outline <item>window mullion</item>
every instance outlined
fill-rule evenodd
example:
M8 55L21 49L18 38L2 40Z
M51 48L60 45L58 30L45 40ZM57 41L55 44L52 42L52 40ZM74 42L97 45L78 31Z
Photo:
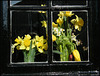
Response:
M49 0L49 4L48 17L48 62L51 63L52 63L52 27L51 24L52 26L51 21L51 8L50 10L51 6L51 0Z

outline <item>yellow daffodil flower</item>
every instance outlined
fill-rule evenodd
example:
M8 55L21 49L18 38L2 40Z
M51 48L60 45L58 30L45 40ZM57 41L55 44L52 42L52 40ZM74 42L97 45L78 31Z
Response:
M71 23L74 24L76 30L77 29L79 31L81 31L81 29L84 24L84 23L83 19L79 17L76 15L75 14L76 18L77 19L73 19L72 18Z
M71 12L73 11L66 11L65 16L70 17L73 15L75 14Z
M31 40L29 39L24 39L24 45L27 47L31 46L30 45Z
M53 21L52 24L53 27L58 27L58 24L55 24Z
M46 11L39 11L39 13L46 13ZM47 5L45 5L45 4L41 4L42 7Z
M18 35L18 38L15 39L15 43L16 41L19 45L22 41L22 37L21 39Z
M43 38L45 37L43 36L40 37L36 35L35 38L36 39L35 44L37 46L37 50L41 53L45 52L44 51L45 49L46 51L48 47L47 43L47 40Z
M59 17L56 22L60 25L60 28L62 26L63 22L63 18L61 18Z
M41 6L47 6L45 4L41 4Z
M52 35L52 40L53 42L56 41L56 36Z
M19 47L20 50L25 50L26 48L24 44L24 42L23 40Z
M47 22L45 21L41 21L42 25L42 27L48 28L47 27Z
M31 39L31 37L28 33L27 35L25 35L24 39Z
M75 61L81 61L80 55L78 51L78 49L77 51L76 49L72 52L75 59Z
M44 50L47 50L48 48L48 46L47 41L43 46Z
M61 12L57 15L62 18L63 18L64 14L65 15L64 11L59 11Z
M37 11L40 13L46 13L46 11Z
M34 39L31 39L31 37L28 33L27 35L25 35L24 39L23 39L18 36L19 37L15 39L15 42L17 43L13 44L12 48L12 52L15 52L13 51L16 45L17 50L25 50L29 51L30 47L30 44L32 40L32 48L37 47L37 50L41 53L43 53L45 49L46 51L48 47L47 42L47 41L48 40L44 39L44 36L40 36L40 38L37 34Z

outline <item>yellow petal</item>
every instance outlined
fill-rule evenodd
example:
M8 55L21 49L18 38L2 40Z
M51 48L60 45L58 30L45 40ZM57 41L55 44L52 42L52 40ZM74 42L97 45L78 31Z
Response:
M26 51L27 49L29 52L30 47L26 47Z
M17 37L14 41L18 43L19 41L19 39Z
M80 25L78 26L83 26L84 24L84 22L82 18L80 18L78 24Z
M53 21L52 24L53 27L58 27L58 24L55 24Z
M30 42L32 42L28 39L24 39L24 44L26 47L30 46Z
M53 42L56 41L56 36L52 35L52 40Z
M46 27L45 28L47 27L47 22L45 21L41 21L42 25L42 27Z
M66 11L66 14L64 14L68 17L72 17L70 16L75 15L71 12L73 11Z
M59 17L56 22L61 26L62 26L63 22L63 18L61 18Z
M76 16L76 24L82 27L84 24L84 22L82 18L77 16L78 15L74 15Z
M24 44L23 46L22 44L19 48L20 50L24 50L25 48Z
M76 19L72 19L71 22L73 24L77 23L76 22Z
M31 39L31 37L28 33L27 35L25 35L24 39Z
M59 11L61 12L57 15L60 17L63 17L64 15L64 11Z
M36 41L38 41L39 40L39 36L37 34L35 37Z
M37 48L42 46L44 45L40 42L37 43Z
M38 47L38 51L41 53L45 52L42 50L44 49L39 48Z
M81 61L80 55L78 51L79 50L75 50L72 52L75 59L75 61Z
M47 43L43 45L43 49L47 50L48 48L48 44Z
M79 29L79 26L77 25L75 25L75 29Z

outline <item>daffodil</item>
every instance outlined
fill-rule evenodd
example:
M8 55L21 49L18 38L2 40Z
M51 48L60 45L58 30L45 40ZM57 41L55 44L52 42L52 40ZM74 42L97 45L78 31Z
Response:
M73 15L75 14L71 12L73 11L66 11L65 16L70 17Z
M81 29L84 24L84 22L82 18L77 16L78 15L74 15L76 16L76 19L72 19L71 22L73 25L74 23L75 29L76 29L80 31L81 31Z
M60 25L60 28L62 26L63 22L63 18L61 18L59 17L56 22Z
M48 28L47 27L47 22L45 21L41 21L42 25L42 27Z
M41 53L45 52L44 51L45 49L46 51L48 47L47 43L47 41L48 40L44 39L44 36L38 37L40 36L36 35L35 38L36 39L35 44L37 46L37 50Z
M41 6L47 6L45 4L41 4Z
M22 41L22 37L21 39L18 35L18 38L15 39L15 43L16 41L19 45Z
M48 48L48 46L47 41L43 46L44 50L47 50Z
M75 61L81 61L80 55L78 49L77 51L76 49L72 52L75 59Z
M27 35L25 35L24 39L31 39L31 37L28 33Z
M24 42L23 40L19 47L20 50L25 50L26 48L24 44Z
M52 24L53 27L58 27L58 24L55 24L53 21Z
M58 15L59 17L63 18L65 14L64 11L60 11Z
M14 41L17 43L13 44L13 48L14 48L19 45L22 45L23 40L23 39L18 36L19 37L14 40ZM20 46L22 47L24 46Z
M24 45L27 47L31 46L30 45L31 40L29 39L24 39Z
M46 11L37 11L40 13L46 13Z
M56 41L56 36L52 35L52 40L53 42Z

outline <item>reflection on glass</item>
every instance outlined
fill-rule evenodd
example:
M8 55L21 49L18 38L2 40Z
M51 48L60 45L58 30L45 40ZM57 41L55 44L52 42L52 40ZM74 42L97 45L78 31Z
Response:
M11 6L16 5L36 5L41 6L41 4L46 5L47 5L47 0L11 0L10 3Z
M53 0L52 3L53 6L62 5L62 6L71 5L86 5L87 4L87 0Z
M87 11L76 11L78 12L72 11L61 11L57 12L53 12L53 18L52 27L52 31L53 37L52 35L53 43L53 61L88 61L88 43L87 38L88 40L87 35Z
M11 17L12 35L12 47L11 45L12 51L12 62L40 62L47 61L47 51L48 47L47 36L47 22L46 11L37 11L39 12L33 11L26 11L28 12L22 11L11 11L12 19Z

